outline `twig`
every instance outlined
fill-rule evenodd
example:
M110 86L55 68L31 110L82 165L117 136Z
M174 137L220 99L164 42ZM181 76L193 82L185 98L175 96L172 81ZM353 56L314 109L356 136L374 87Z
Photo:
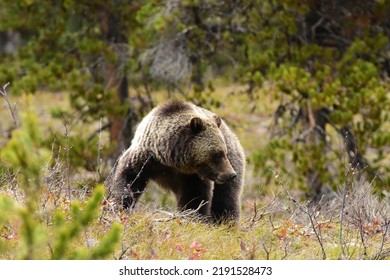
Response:
M312 214L309 213L309 211L305 211L304 209L300 208L300 210L307 214L310 220L310 222L316 237L320 245L322 252L322 258L325 260L327 258L326 254L322 241L320 237L320 235L317 231L314 222ZM297 204L296 200L295 203Z
M71 202L71 193L70 174L70 157L69 152L70 148L69 131L69 127L65 120L64 122L65 133L66 145L65 149L66 153L66 165L67 179L66 177L67 183L67 193L69 202Z
M97 173L98 179L97 177L97 182L99 182L102 177L101 174L100 170L102 158L101 160L101 141L102 123L102 119L100 119L99 125L99 129L97 142L98 146L97 157Z
M349 206L347 207L346 205L344 208L344 212L346 212L350 210L350 209L354 209L354 207L366 197L370 192L371 189L372 191L372 186L376 178L375 176L370 182L370 183L365 190L361 196L355 201L351 202ZM343 195L344 197L344 192Z
M162 218L156 219L153 221L158 222L166 222L179 218L185 218L192 217L196 216L198 212L201 208L202 207L208 203L209 202L203 201L202 201L196 209L188 209L184 211L176 213L174 213L162 210L157 210L152 213L155 214L160 213L168 216L168 218Z
M345 208L346 201L347 191L346 183L344 183L344 187L342 201L342 207L340 212L339 223L340 223L339 238L340 247L342 252L342 257L345 257L345 252L343 242L343 224Z
M262 245L264 250L266 254L266 260L269 260L270 258L270 252L272 248L272 244L270 244L270 248L268 249L264 240L262 240Z
M122 244L122 248L120 256L116 259L118 260L122 260L126 253L130 248L130 246L129 246L125 248L124 249Z
M12 106L10 101L8 97L8 95L6 89L10 83L8 82L3 86L2 91L0 88L0 94L5 101L9 109L14 126L14 129L16 129L19 127L18 124L16 116L16 112L15 111L16 105Z
M287 242L284 246L284 256L282 256L281 260L285 260L287 257L289 252L288 251L288 244Z
M283 187L289 198L296 206L299 210L306 214L309 218L310 223L318 242L321 248L322 254L322 259L326 259L327 258L325 250L321 239L320 234L317 230L316 227L313 217L313 214L309 212L309 210L298 203L298 202L291 194L287 189L284 184L281 178L280 179L280 175L275 172L274 172L276 180L277 180L279 184Z
M110 122L107 123L103 125L102 126L101 122L99 128L89 135L87 139L87 142L90 142L95 136L96 135L100 136L100 135L102 131L107 129L111 127L112 123Z
M385 230L383 233L382 238L381 245L377 253L373 258L374 259L383 259L389 256L390 256L390 248L383 250L386 239L386 236L388 232L390 225L390 220L385 219Z
M372 258L375 260L383 260L389 257L390 257L390 248L388 248L384 250L379 254L376 255Z
M359 230L361 242L363 246L363 255L366 259L367 253L367 247L364 236L364 217L362 217L363 214L361 209L359 207L357 211L358 219Z
M262 213L258 213L260 212L257 205L256 200L253 204L253 213L254 211L253 217L250 218L250 223L252 227L256 222L260 221L263 217L271 213L266 211L270 208L270 206L276 201L276 197L274 197L271 202L264 206L261 212Z

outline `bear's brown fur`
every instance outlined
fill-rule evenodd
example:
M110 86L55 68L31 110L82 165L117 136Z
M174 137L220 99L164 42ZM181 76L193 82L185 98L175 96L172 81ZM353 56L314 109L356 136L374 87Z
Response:
M111 186L117 202L127 208L132 208L144 190L149 180L153 180L163 187L172 191L176 196L180 209L198 209L199 214L212 218L214 222L237 221L240 215L240 199L242 190L245 164L245 156L239 141L221 118L209 111L188 102L170 101L153 109L142 121L138 126L130 146L119 158L112 174Z

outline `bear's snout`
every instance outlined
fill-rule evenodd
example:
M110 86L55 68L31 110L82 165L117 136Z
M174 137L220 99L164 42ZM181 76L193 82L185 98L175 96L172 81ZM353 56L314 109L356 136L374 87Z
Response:
M214 181L218 184L224 184L224 183L237 177L237 173L233 171L234 172L228 173L226 173L218 174L216 180Z

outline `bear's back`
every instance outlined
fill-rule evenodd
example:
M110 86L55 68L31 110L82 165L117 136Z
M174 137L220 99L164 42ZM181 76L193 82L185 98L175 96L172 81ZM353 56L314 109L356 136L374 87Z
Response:
M155 115L161 117L168 117L174 115L182 114L186 112L190 112L194 109L193 107L194 105L190 103L176 100L172 100L165 103L155 108Z
M179 132L188 124L190 119L196 112L196 106L188 102L176 101L169 101L154 108L141 122L137 127L132 142L132 149L152 150L154 153L158 153L163 148L170 147L170 144L173 138L180 134Z

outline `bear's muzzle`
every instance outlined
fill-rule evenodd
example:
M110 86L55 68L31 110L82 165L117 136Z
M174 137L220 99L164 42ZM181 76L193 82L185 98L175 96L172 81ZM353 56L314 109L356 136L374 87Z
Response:
M230 180L231 180L237 177L237 173L233 171L232 173L228 173L218 174L216 178L215 183L219 184L223 184Z

